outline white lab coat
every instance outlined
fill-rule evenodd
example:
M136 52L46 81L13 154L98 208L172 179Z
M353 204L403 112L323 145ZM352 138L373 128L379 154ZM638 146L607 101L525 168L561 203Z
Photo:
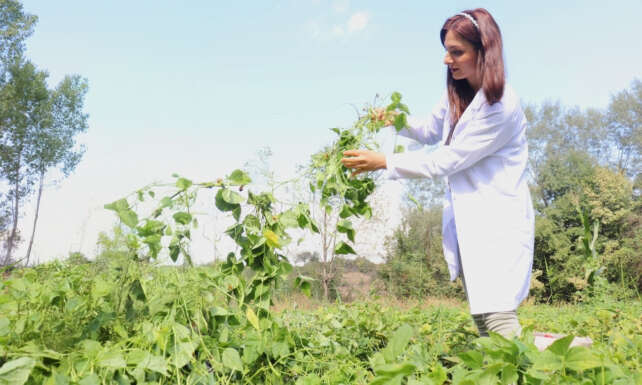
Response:
M482 90L478 92L457 123L449 146L444 145L450 129L447 94L444 95L427 120L408 119L408 127L399 133L427 145L441 142L437 149L429 153L421 151L387 155L387 177L391 179L427 177L446 177L448 187L444 201L443 222L443 250L453 281L463 268L471 314L515 310L528 293L533 259L534 237L534 217L532 203L526 177L528 151L525 133L527 123L518 98L510 86L506 85L502 99L493 105L489 105Z

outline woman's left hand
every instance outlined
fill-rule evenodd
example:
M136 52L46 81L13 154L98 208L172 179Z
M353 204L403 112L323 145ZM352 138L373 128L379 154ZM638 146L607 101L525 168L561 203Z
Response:
M381 169L385 169L387 165L385 155L380 153L368 150L349 150L342 153L344 157L340 160L346 168L355 169L355 170L352 174L353 177L363 172Z

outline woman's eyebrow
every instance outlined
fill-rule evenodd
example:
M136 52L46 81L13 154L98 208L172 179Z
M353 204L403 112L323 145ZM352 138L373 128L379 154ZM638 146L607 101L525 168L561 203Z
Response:
M461 49L462 47L460 45L456 44L452 45L447 45L445 48L448 50L457 49Z

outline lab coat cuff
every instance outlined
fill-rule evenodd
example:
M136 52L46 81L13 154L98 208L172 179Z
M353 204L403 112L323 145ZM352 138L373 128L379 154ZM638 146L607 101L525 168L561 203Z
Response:
M386 179L395 180L401 178L401 175L396 171L398 163L398 155L391 152L385 154L386 160L386 168L383 173L383 177Z

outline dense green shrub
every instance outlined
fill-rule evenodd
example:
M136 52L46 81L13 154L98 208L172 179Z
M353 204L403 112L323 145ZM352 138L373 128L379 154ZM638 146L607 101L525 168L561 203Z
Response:
M422 298L428 296L443 296L464 298L462 289L460 285L449 281L449 274L446 262L443 257L441 227L441 207L433 207L425 210L421 208L409 208L405 210L401 224L387 240L387 254L385 264L379 268L379 275L386 286L388 292L398 297L407 297Z

